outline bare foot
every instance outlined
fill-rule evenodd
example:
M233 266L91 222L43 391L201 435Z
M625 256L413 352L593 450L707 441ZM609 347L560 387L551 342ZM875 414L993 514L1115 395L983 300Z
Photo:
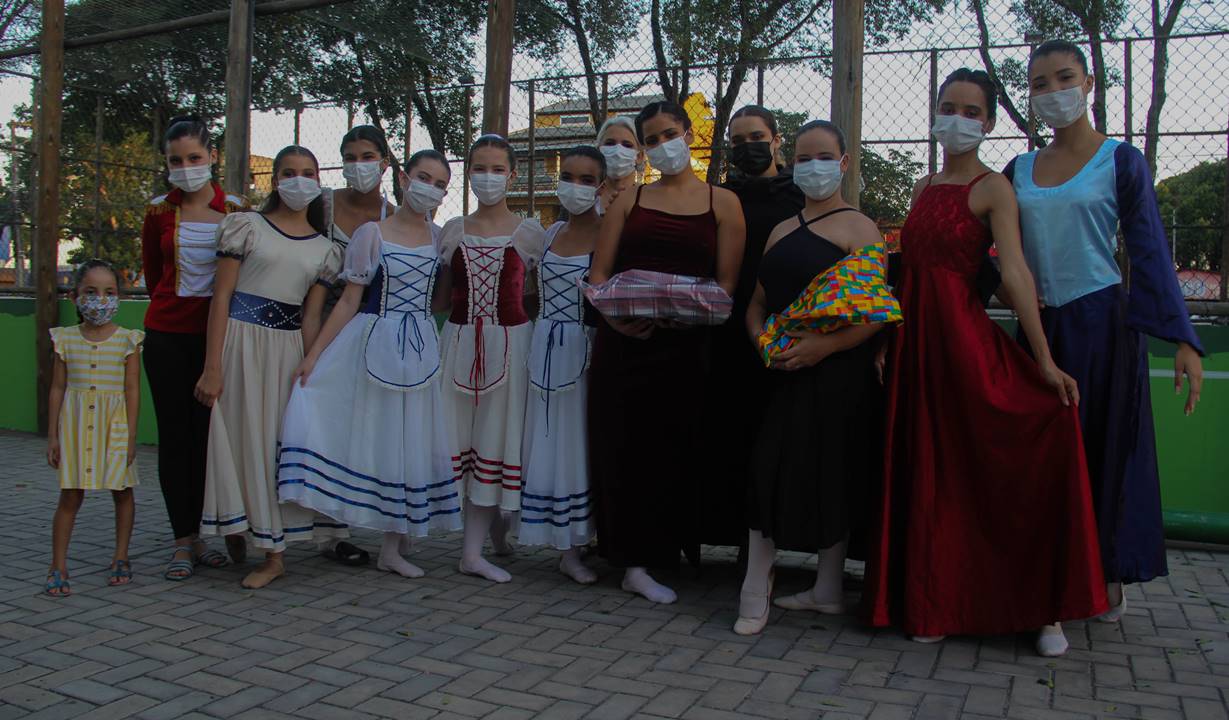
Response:
M404 577L414 579L423 577L425 573L422 569L406 560L399 554L395 552L384 552L382 551L378 557L377 562L377 568L382 571L395 573Z
M505 570L480 557L475 560L462 559L459 566L459 571L463 574L481 577L496 583L506 583L511 581L511 575Z
M597 574L591 569L584 565L580 558L579 548L572 548L571 550L565 551L560 560L559 568L561 572L578 583L584 585L590 585L597 581Z
M268 558L264 563L245 577L240 585L247 589L261 589L285 574L284 564L281 559Z
M622 588L626 591L638 594L651 602L659 604L671 604L677 601L677 594L671 589L658 583L650 576L645 568L628 568L622 583Z

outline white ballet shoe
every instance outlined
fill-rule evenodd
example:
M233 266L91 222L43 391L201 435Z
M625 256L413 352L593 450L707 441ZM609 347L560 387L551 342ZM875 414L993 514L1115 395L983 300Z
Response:
M559 565L560 572L579 584L584 585L590 585L596 583L598 579L596 572L583 564L580 559L578 554L565 554L561 559Z
M766 592L762 593L752 593L744 591L740 592L740 606L739 615L733 627L735 633L744 636L751 636L760 634L767 625L772 605L771 600L772 592L775 580L775 569L769 574ZM762 603L763 611L757 617L749 617L744 615L744 608L749 604L759 604Z
M922 644L934 644L939 643L945 640L947 636L945 635L929 636L915 636L910 636L911 641Z
M1117 605L1112 607L1106 612L1096 617L1098 621L1104 623L1115 623L1120 622L1126 611L1127 607L1127 597L1125 593L1125 587L1121 592L1121 600Z
M1039 656L1051 658L1062 657L1069 648L1069 644L1060 623L1056 623L1042 627L1039 631L1036 642L1036 649Z
M795 611L806 610L828 615L840 615L845 614L846 610L845 604L841 601L830 603L820 603L815 600L812 591L808 590L797 594L779 597L773 600L773 604L780 608Z

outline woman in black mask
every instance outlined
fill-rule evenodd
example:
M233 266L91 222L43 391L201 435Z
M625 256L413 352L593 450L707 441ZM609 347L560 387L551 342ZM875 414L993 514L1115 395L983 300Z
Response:
M777 163L782 139L773 113L759 105L748 105L734 112L728 128L732 166L724 186L739 196L746 221L746 242L731 316L725 324L717 328L712 338L712 391L708 396L711 406L705 415L711 424L705 436L711 443L707 457L711 464L708 477L716 484L704 495L702 513L702 543L717 545L742 545L746 540L746 492L750 450L757 430L763 399L761 388L766 371L755 347L748 341L745 325L747 307L755 286L766 240L777 224L802 210L806 197L792 181L791 169Z

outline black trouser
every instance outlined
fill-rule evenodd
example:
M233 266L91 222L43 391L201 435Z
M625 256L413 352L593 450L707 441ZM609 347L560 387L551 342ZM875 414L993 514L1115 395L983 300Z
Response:
M168 333L146 328L143 357L155 411L158 436L158 469L159 481L175 538L184 538L198 533L202 516L210 409L197 401L192 393L204 367L206 339L204 334Z

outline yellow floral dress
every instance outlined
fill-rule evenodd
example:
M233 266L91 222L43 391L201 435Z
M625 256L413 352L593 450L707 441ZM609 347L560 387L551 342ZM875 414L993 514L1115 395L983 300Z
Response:
M88 339L81 333L81 325L50 329L55 354L67 365L65 394L59 418L59 434L61 453L58 475L61 489L121 490L138 485L137 467L127 463L129 430L124 384L126 358L139 350L145 332L135 329L117 328L107 340L95 342Z

